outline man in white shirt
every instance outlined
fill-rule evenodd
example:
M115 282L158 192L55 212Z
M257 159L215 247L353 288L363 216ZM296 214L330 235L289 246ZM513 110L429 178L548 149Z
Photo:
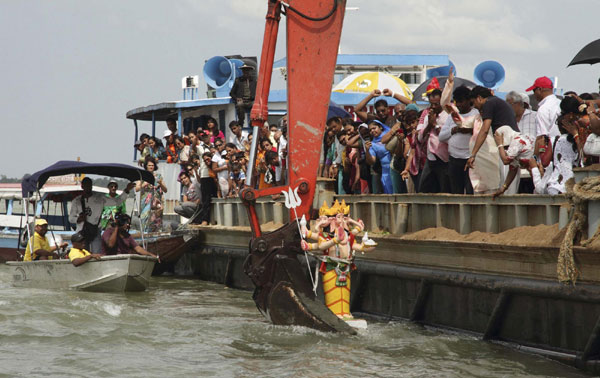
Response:
M534 140L536 139L538 126L537 119L537 112L529 109L525 108L525 102L523 98L523 95L515 91L511 91L506 96L506 101L514 110L519 130L521 134L528 135Z
M239 122L234 120L229 123L229 127L231 132L229 142L234 144L239 151L246 151L246 145L248 142L248 133L242 130L242 128L239 123Z
M108 197L101 193L96 193L92 192L92 181L88 176L81 181L81 187L84 193L72 200L69 216L69 222L77 224L76 231L78 232L82 231L86 222L96 227L96 235L86 241L86 249L91 252L95 253L100 251L102 246L101 241L101 231L99 225L104 206L118 206L126 200L130 190L136 185L131 181L122 194L116 197Z
M530 136L532 140L536 140L538 131L537 112L525 107L525 102L528 102L528 97L524 94L511 91L506 96L506 101L513 109L515 113L517 124L521 134ZM533 182L529 170L521 168L520 173L521 178L518 189L518 193L527 193L532 194L534 190Z
M560 135L556 121L557 118L560 113L560 100L553 94L553 82L547 77L538 77L531 87L527 88L526 92L533 91L535 97L538 102L538 109L536 117L537 123L537 138L541 139L544 135L548 136L551 140Z
M221 198L225 198L229 192L229 181L228 160L224 158L225 154L225 144L223 140L216 138L214 144L214 145L217 150L212 157L212 170L216 173L217 177L218 184L221 194Z
M470 97L470 89L464 86L455 89L453 93L454 100L459 113L453 110L447 118L438 136L439 141L447 143L449 156L448 172L450 187L450 193L455 194L473 194L473 187L469 175L469 169L465 169L466 163L470 156L470 140L473 134L474 121L479 118L479 110L473 108Z

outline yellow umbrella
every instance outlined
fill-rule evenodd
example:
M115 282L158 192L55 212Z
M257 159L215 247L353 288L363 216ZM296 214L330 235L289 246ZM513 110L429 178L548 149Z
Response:
M412 100L413 94L404 81L397 77L383 72L359 72L348 76L335 86L332 91L334 92L347 93L369 93L374 90L377 89L383 90L387 88L396 93L398 93Z

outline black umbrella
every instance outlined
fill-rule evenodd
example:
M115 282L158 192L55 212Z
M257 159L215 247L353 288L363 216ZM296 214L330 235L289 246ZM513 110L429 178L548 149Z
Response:
M569 66L580 64L594 64L600 62L600 38L590 43L580 50L577 54L568 65Z
M329 106L328 110L327 119L334 117L346 118L351 116L347 111L331 100Z
M413 98L417 101L422 100L428 86L433 78L424 82L416 88L413 92ZM454 77L454 89L464 85L470 89L471 89L477 85L469 80L457 77ZM440 90L443 90L445 84L448 76L438 76L437 79L440 85Z

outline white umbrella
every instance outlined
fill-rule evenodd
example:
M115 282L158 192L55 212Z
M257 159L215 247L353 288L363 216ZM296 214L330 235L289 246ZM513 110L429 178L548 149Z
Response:
M360 72L348 76L333 88L333 92L346 93L369 93L376 89L382 90L387 88L396 93L398 93L412 100L413 96L411 91L403 80L395 76L381 72Z

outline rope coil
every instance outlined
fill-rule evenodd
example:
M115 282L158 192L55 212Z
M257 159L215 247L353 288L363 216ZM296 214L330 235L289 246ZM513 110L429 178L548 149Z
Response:
M571 186L567 185L567 197L572 204L573 208L573 212L567 227L566 233L560 247L557 264L557 274L559 282L575 284L581 272L576 265L573 253L573 246L576 240L580 238L582 234L584 225L586 224L588 219L587 208L588 201L595 201L600 200L600 176L584 178L581 182ZM600 236L600 226L591 237L579 244L584 247L589 245Z

